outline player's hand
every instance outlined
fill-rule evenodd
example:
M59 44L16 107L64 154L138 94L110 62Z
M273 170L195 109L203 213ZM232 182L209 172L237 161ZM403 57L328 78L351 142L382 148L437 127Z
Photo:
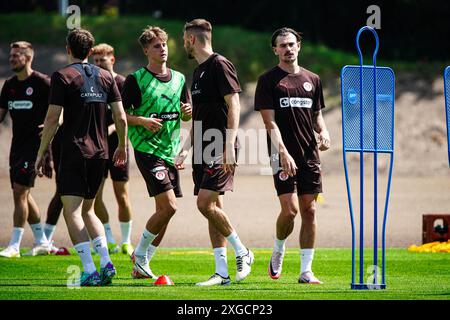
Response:
M53 171L54 165L52 157L51 151L48 149L44 155L43 157L42 174L48 178L52 178Z
M180 107L183 117L183 118L187 116L188 118L192 117L192 108L190 104L188 103L186 103L180 102Z
M318 137L319 149L321 151L325 151L329 149L331 144L330 136L328 131L327 130L323 130L319 135Z
M155 133L159 131L162 127L162 121L164 120L157 118L142 118L141 123L141 125L149 131Z
M38 133L40 138L42 138L43 131L44 125L45 124L42 124L38 126L39 132L40 133Z
M296 175L296 170L298 169L294 160L287 151L285 152L280 152L280 159L282 170L287 173L290 177L292 177Z
M108 136L110 136L117 131L116 130L115 124L112 124L108 126Z
M43 177L42 169L44 162L44 156L38 154L35 163L35 172L39 177Z
M117 148L114 153L112 161L113 161L114 166L119 167L123 167L126 165L127 159L127 151L125 147L117 147Z
M179 154L175 157L174 162L175 168L178 170L182 170L185 168L184 163L185 160L188 154L188 151L186 150L181 150Z
M237 163L236 159L235 152L234 144L229 145L231 146L226 147L224 151L223 162L223 168L226 173L228 172L232 172L234 171L236 166L238 166Z

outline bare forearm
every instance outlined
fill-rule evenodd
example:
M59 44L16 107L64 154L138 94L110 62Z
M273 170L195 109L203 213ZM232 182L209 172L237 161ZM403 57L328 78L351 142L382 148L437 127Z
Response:
M278 127L274 121L266 121L265 124L266 129L270 137L271 141L271 142L275 147L279 153L285 153L287 152L287 148L286 148L282 138L281 133Z
M142 125L142 123L143 117L139 116L129 115L131 114L126 113L126 118L128 125L138 126Z
M115 122L116 134L117 132L119 143L119 147L124 147L126 146L127 130L127 122L125 117L121 117L123 118L116 119Z
M237 93L235 94L229 95L225 97L225 101L227 102L228 108L227 132L226 137L226 145L234 145L235 141L236 141L239 124L240 110L240 106L239 97Z
M193 128L191 127L189 134L185 141L181 150L180 151L180 152L185 151L189 151L192 146Z
M55 118L49 119L47 117L44 123L43 133L42 134L40 147L38 153L38 155L43 156L47 150L49 145L51 142L59 126L59 123L58 118Z
M314 114L313 121L314 131L320 134L323 131L327 131L326 125L321 112L319 111Z

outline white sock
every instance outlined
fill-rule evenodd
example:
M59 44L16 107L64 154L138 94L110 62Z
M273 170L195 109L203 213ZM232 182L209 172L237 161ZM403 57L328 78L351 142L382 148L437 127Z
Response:
M14 227L9 245L10 246L16 248L18 251L20 247L20 245L24 231L24 228L18 227Z
M37 224L30 224L30 226L34 235L35 241L35 243L40 245L45 244L47 244L47 240L45 235L43 231L42 225L39 223L35 223Z
M96 250L100 256L100 266L101 268L105 267L108 262L111 262L108 249L107 244L106 238L103 236L98 236L98 237L92 240Z
M238 236L236 232L237 231L232 230L234 231L227 237L226 238L233 247L234 248L236 257L245 255L248 251L246 247L243 245Z
M116 243L113 236L111 228L109 224L110 223L106 223L102 226L104 226L105 233L107 241L107 243L111 243L115 244Z
M158 247L154 246L155 245L150 244L147 250L147 257L149 262L150 262L154 255Z
M44 233L49 243L51 242L52 238L56 228L56 225L47 224L47 222L44 226Z
M301 263L301 274L305 272L312 272L312 263L314 255L314 249L300 249Z
M277 238L275 238L274 251L282 253L285 251L285 245L286 239L282 240L280 240Z
M81 260L83 266L84 272L90 274L96 271L96 268L91 255L90 246L90 242L83 242L75 245L74 247L76 250Z
M127 222L120 222L121 233L122 237L122 243L126 243L130 244L131 243L130 236L131 234L132 220L131 220Z
M215 260L215 272L224 278L226 278L230 275L228 274L227 257L227 249L228 248L224 247L213 248Z
M146 229L144 229L144 231L142 235L139 243L135 250L135 254L138 255L142 255L140 256L146 255L147 250L150 245L156 237L158 235L155 235L150 232Z

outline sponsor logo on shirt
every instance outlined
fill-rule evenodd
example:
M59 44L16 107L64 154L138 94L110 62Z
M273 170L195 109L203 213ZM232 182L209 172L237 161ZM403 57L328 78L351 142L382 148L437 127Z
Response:
M10 110L14 109L19 110L28 110L32 108L33 106L33 102L28 100L17 100L15 101L8 101L8 109Z
M296 97L292 98L286 97L282 97L284 98L280 98L280 107L283 108L289 107L298 108L311 108L313 103L312 99L308 98L304 98Z
M94 87L92 86L91 85L90 90L92 92L82 92L80 96L82 97L80 98L102 98L103 96L103 94L101 93L94 92Z
M31 96L33 92L33 88L32 87L28 87L26 90L26 94L27 96Z
M178 119L179 117L179 113L177 112L164 112L160 114L160 119L162 119L164 121L173 121Z
M191 91L191 95L194 95L201 94L201 89L197 89L198 83L195 83L194 86L194 90Z

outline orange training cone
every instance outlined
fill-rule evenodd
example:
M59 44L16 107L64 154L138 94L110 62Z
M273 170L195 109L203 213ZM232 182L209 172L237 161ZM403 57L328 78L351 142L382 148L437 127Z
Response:
M174 285L173 281L168 277L170 276L162 275L154 282L154 285Z

